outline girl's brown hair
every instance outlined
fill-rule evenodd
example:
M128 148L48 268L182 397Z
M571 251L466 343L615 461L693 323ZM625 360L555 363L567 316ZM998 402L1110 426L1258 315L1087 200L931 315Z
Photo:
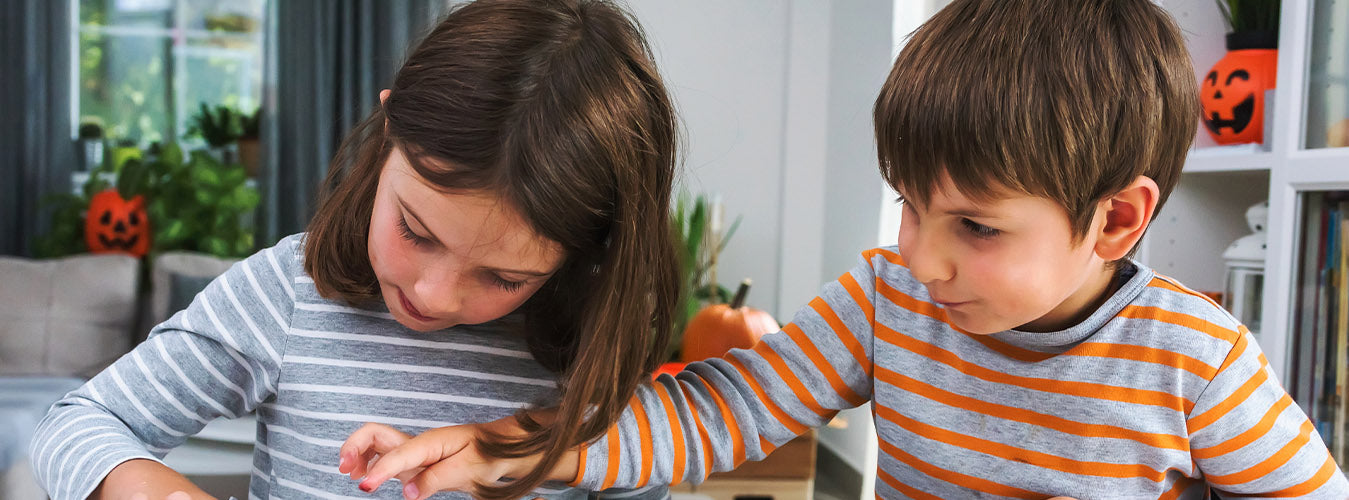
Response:
M1120 192L1140 175L1152 178L1160 188L1158 212L1178 180L1201 113L1196 80L1183 38L1171 17L1150 0L956 0L915 31L898 57L874 107L874 121L881 171L887 182L921 204L946 174L964 195L987 201L1002 187L1053 200L1067 211L1075 238L1082 238L1090 226L1096 202Z
M316 215L308 227L304 265L322 295L357 303L379 300L379 290L367 255L367 236L379 173L392 147L400 148L420 175L449 192L490 191L513 205L540 235L562 245L566 258L558 272L521 307L524 329L536 360L562 374L555 421L544 427L523 412L516 416L527 433L517 439L491 435L478 443L481 453L501 459L542 453L543 459L531 473L504 485L478 487L481 498L522 497L539 484L565 451L597 438L617 419L637 385L662 360L680 290L678 266L668 215L676 158L676 116L638 23L621 9L603 0L478 0L453 10L412 52L397 74L388 99L348 135L332 162Z

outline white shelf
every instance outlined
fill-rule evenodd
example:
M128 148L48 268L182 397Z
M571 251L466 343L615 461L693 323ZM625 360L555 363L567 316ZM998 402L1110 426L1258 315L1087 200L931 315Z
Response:
M1188 154L1184 172L1189 173L1266 171L1273 167L1276 160L1275 156L1263 146L1259 144L1240 144L1242 145L1212 146L1192 149Z

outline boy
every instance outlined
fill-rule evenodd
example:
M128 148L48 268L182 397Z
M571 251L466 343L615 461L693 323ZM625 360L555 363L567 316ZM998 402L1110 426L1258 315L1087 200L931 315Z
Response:
M824 425L837 410L872 402L880 445L876 490L878 497L947 498L974 497L1203 498L1211 488L1225 495L1347 498L1349 484L1305 415L1281 388L1249 333L1216 304L1128 258L1177 181L1199 117L1196 82L1182 38L1168 15L1148 0L957 0L916 31L899 57L875 105L875 123L882 176L902 195L904 214L897 247L864 251L862 263L823 290L788 326L750 350L738 350L642 388L608 433L557 464L535 464L530 458L482 462L471 437L485 430L508 431L513 422L432 431L396 448L407 438L373 425L351 436L342 452L353 456L383 453L362 485L374 486L397 473L430 465L408 483L414 499L441 488L463 489L540 469L592 489L701 480L709 473L759 458L809 427Z

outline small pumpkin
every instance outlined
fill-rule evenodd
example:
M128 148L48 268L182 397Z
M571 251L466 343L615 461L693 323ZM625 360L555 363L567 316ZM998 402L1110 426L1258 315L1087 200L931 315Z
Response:
M1228 52L1204 77L1201 83L1201 101L1203 112L1203 121L1209 133L1218 144L1263 143L1265 96L1265 91L1276 87L1277 49L1258 41L1248 41L1233 34L1228 37Z
M722 356L732 348L752 348L763 335L781 330L780 325L765 311L743 306L751 283L747 278L740 285L731 303L710 305L699 311L689 322L683 334L681 350L681 360L685 362L699 361L710 358Z
M149 250L151 237L144 199L141 195L134 196L131 200L124 200L115 189L108 189L93 195L85 219L85 241L91 253L123 253L138 257L144 256Z
M681 362L667 362L662 364L659 368L652 373L652 379L654 380L663 374L674 376L684 369L687 363Z

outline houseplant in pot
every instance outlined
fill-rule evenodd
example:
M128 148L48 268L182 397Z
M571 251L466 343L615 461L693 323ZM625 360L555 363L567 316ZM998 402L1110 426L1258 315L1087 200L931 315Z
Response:
M1279 22L1280 0L1217 0L1218 7L1231 31L1226 36L1227 54L1214 65L1201 81L1201 101L1203 109L1203 122L1212 138L1220 144L1263 143L1265 91L1274 88L1276 83L1278 26Z

